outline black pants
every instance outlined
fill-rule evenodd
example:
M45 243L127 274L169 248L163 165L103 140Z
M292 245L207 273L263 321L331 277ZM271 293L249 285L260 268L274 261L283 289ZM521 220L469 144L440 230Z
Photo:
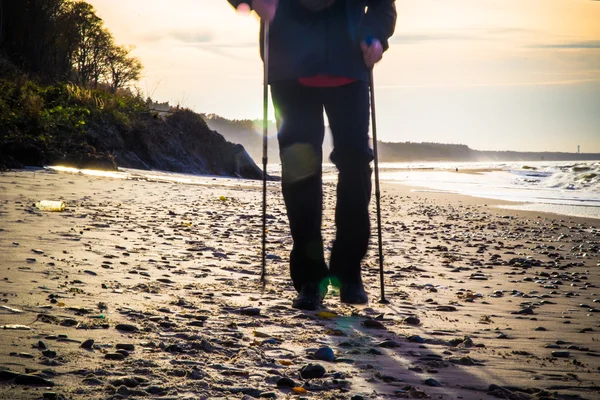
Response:
M282 190L294 243L290 258L291 277L297 291L306 283L321 283L330 275L336 277L343 283L357 283L360 279L361 260L366 254L370 233L368 205L371 195L371 173L370 162L374 159L369 143L369 88L366 82L357 81L343 86L330 88L316 88L303 86L295 82L280 82L270 85L279 129L278 137L282 167ZM333 137L334 149L330 158L339 171L335 217L336 235L332 250L329 270L324 258L323 241L321 232L322 214L322 147L324 136L323 108L327 114Z

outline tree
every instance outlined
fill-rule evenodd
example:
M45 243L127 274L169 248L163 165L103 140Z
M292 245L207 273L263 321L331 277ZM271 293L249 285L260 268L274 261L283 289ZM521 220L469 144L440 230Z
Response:
M113 92L116 92L118 89L123 88L140 79L143 67L141 61L137 58L130 55L133 48L125 46L113 46L109 52L106 59L107 69L107 80Z
M106 29L102 28L96 32L90 42L89 61L89 78L88 83L97 88L100 78L107 74L108 66L107 61L111 52L115 45L111 34Z
M96 87L103 81L109 84L114 92L129 85L141 77L142 65L138 58L130 56L132 48L115 45L112 35L104 26L102 19L97 16L93 6L83 0L0 0L0 55L12 65L45 81L59 81L70 80L84 86Z
M81 84L87 86L91 83L97 84L101 71L98 73L101 68L100 63L102 63L102 53L108 51L107 46L112 44L112 39L109 34L103 27L103 21L95 13L93 6L85 2L77 2L73 4L71 12L75 36L74 63L74 68L78 79Z
M9 1L0 0L0 51L12 62L19 67L45 77L53 77L54 72L51 51L54 47L56 27L56 18L61 12L65 0L31 0Z

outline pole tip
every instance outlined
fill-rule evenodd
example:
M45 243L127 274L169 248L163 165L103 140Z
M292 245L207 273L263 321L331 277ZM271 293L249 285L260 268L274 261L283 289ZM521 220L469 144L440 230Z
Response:
M390 304L389 300L385 299L386 298L381 298L378 302L378 303L383 304Z

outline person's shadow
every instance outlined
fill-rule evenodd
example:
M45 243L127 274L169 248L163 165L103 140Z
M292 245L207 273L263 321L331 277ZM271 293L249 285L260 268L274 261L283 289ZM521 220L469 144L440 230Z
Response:
M367 398L492 399L496 398L516 400L531 399L585 399L577 394L552 394L539 388L511 386L508 379L486 369L486 363L477 359L476 352L479 346L468 337L458 338L459 333L444 332L443 326L432 330L436 335L427 334L414 318L419 318L413 312L403 310L393 300L387 305L377 304L375 299L372 307L356 308L348 306L335 306L314 311L297 311L324 331L323 339L314 341L314 348L307 351L308 362L321 363L329 373L324 381L303 380L302 387L318 396L320 392L336 390L348 394L348 398L357 395ZM323 346L331 347L336 354L335 360L331 362L313 359L313 350ZM402 329L418 330L418 334L401 335ZM324 304L337 302L328 297ZM405 324L401 321L407 321L412 324Z

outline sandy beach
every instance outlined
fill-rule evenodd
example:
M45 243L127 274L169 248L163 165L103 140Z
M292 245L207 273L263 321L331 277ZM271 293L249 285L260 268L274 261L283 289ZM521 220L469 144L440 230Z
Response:
M500 209L501 202L424 191L400 185L383 185L382 197L386 295L391 304L379 304L379 279L376 234L364 264L364 278L372 302L366 308L341 305L335 291L329 291L323 311L309 312L290 308L295 293L288 277L287 259L291 241L278 182L269 182L268 239L268 283L263 293L260 286L261 182L205 177L202 184L185 184L146 179L126 179L39 170L1 173L0 181L0 399L241 399L264 398L359 399L421 398L446 399L600 399L600 220ZM324 233L327 244L333 239L334 182L325 183ZM64 201L68 206L64 212L42 212L32 205L43 199ZM375 205L372 201L372 221L375 228Z

